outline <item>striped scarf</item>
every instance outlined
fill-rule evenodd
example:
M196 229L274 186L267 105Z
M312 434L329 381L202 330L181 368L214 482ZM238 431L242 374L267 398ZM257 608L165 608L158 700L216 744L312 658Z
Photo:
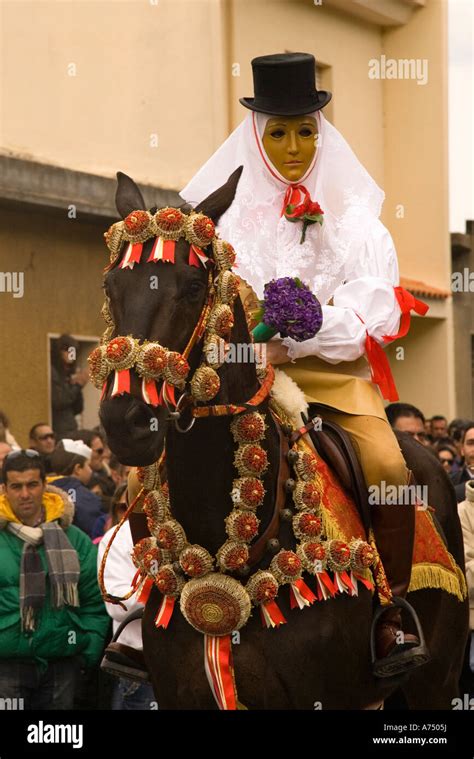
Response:
M37 547L44 543L51 589L51 604L53 608L60 608L65 604L77 607L79 603L78 584L80 569L78 556L60 525L55 521L45 521L38 527L31 527L15 522L8 522L7 530L25 542L22 554L20 572L20 606L22 631L34 631L36 626L36 614L43 606L46 594L46 576Z

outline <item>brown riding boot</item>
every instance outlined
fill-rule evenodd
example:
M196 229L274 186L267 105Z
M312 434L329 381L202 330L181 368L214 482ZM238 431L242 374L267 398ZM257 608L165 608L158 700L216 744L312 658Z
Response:
M381 606L374 618L375 630L375 649L374 674L379 677L386 677L401 673L425 663L429 658L429 654L424 643L417 636L403 632L400 606L406 609L418 621L414 609L404 600L407 593L411 575L414 542L416 503L404 503L415 499L408 490L398 504L380 504L371 506L371 518L376 543L394 599L394 604L385 609ZM408 480L409 485L416 484L411 471Z

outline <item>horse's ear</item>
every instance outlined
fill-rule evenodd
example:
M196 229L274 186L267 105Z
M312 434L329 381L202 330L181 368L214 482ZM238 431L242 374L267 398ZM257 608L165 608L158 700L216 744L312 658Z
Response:
M243 166L239 166L229 177L226 183L215 191L205 199L198 204L194 210L200 212L209 217L216 223L222 215L230 206L234 198L240 177L243 170Z
M146 210L146 205L142 195L136 183L127 175L119 171L116 176L118 184L115 199L116 206L119 213L123 219L130 213L135 210Z

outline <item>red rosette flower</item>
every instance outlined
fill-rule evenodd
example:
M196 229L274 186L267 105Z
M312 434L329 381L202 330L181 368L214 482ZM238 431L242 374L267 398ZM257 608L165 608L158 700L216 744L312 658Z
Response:
M195 545L184 548L179 557L179 562L182 569L187 575L194 578L196 577L200 577L212 571L213 565L213 559L206 549L198 545Z
M173 552L174 553L181 551L186 543L186 537L183 529L177 520L168 520L160 526L156 534L156 539L159 547Z
M190 368L188 361L180 353L173 351L169 351L168 354L167 365L164 372L164 376L169 383L173 385L181 385L185 380L189 372Z
M215 333L221 337L226 337L231 330L234 324L234 316L231 308L225 304L218 304L213 308L208 321L207 329L210 334Z
M145 552L142 557L142 564L143 568L148 575L152 577L155 577L160 567L164 562L169 560L169 553L161 550L158 546L155 546Z
M322 518L313 511L307 510L297 513L293 518L293 526L294 534L298 537L315 538L321 535L323 527Z
M133 562L137 569L144 570L143 560L145 555L155 550L157 546L155 538L151 537L147 537L142 539L134 545L131 556Z
M215 236L215 226L213 220L201 213L193 213L186 217L185 224L185 232L186 238L190 244L198 245L200 247L205 247L210 244Z
M311 200L309 194L306 194L303 202L297 205L290 204L286 206L284 213L285 218L291 222L303 221L302 235L300 240L300 244L304 242L307 227L315 223L323 224L323 216L324 212L318 203Z
M238 278L234 273L228 270L225 270L220 273L217 279L217 297L220 302L229 305L233 304L234 301L238 295L240 287Z
M289 205L285 211L285 217L288 219L301 218L308 211L310 206L310 202L309 197L305 197L304 201L300 204L293 206Z
M89 371L91 380L95 387L101 389L105 380L110 372L110 369L107 363L105 355L105 348L102 346L98 346L92 350L88 357Z
M265 489L261 481L254 477L243 477L234 481L234 487L232 493L233 499L236 494L235 505L241 508L245 508L255 510L263 501L265 493Z
M143 511L154 525L156 528L157 525L166 521L169 514L169 501L163 494L156 490L148 492L143 502Z
M296 484L296 488L293 492L293 499L297 508L303 508L314 509L319 506L321 499L321 495L320 490L317 485L312 482L301 482Z
M279 586L277 581L273 575L267 571L259 570L251 577L246 586L246 589L251 599L255 605L260 605L274 600L278 594Z
M237 541L250 542L258 533L259 520L258 519L253 512L240 510L236 509L226 519L226 527L229 537Z
M136 473L140 483L146 491L153 491L160 488L161 484L160 481L159 470L155 463L144 467L137 467Z
M130 336L119 336L112 339L105 347L105 358L108 364L112 369L120 371L121 370L130 369L134 364L138 348L136 340Z
M123 223L124 237L131 242L142 242L151 237L153 233L152 228L152 218L149 212L142 210L137 210L132 212L125 218Z
M288 550L281 550L272 560L270 566L270 570L280 583L291 582L300 577L302 570L302 562L295 552Z
M349 545L343 541L339 540L330 540L327 544L328 566L335 571L344 571L350 567L351 553Z
M220 380L219 376L215 370L208 366L201 366L195 371L191 381L191 394L196 401L206 402L215 397L219 391L220 387Z
M177 597L180 593L184 585L184 579L178 575L170 564L166 564L161 567L155 577L155 584L162 594L168 596Z
M318 202L312 202L309 204L308 213L310 215L319 215L319 214L323 215L324 213Z
M374 550L371 545L364 541L360 540L351 541L350 547L351 555L351 568L357 571L361 571L373 565L376 558Z
M306 570L313 574L324 571L327 565L327 552L324 544L317 540L309 540L301 543L296 551L301 558Z
M306 452L299 454L294 466L297 474L302 480L307 481L314 479L317 473L317 461L315 456Z
M157 210L155 214L154 219L155 227L158 235L166 239L178 239L182 233L184 228L185 216L179 209L168 207Z
M157 379L162 377L168 364L168 353L167 349L157 343L149 343L141 346L138 352L136 363L138 374L145 379Z
M236 417L236 419L231 422L231 431L235 441L241 443L247 443L256 442L262 439L265 434L265 423L263 415L256 412L251 412Z
M238 543L237 541L229 540L219 549L216 556L219 566L226 571L235 571L241 568L247 563L249 556L249 547L244 543Z
M243 476L259 476L264 473L268 466L268 459L266 451L260 446L255 444L240 445L236 452L234 462L239 472Z

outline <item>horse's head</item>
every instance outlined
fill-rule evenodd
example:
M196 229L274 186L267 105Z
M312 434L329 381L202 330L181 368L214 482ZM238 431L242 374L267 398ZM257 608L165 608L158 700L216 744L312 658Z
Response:
M191 224L197 212L207 217L207 232L216 223L232 202L242 169L238 167L225 184L200 203L193 211L185 207L179 209L177 222L168 208L163 218L158 216L155 209L145 213L145 204L141 192L131 178L119 172L116 205L123 221L112 226L106 236L110 248L116 252L103 281L106 295L105 315L109 328L91 366L95 371L96 385L106 378L99 414L111 448L121 462L131 465L145 466L157 460L162 450L174 391L178 397L197 369L202 352L202 328L195 334L195 327L207 320L212 303L209 294L216 291L213 282L218 272L214 244L206 244L205 232ZM181 234L173 233L172 225L181 222ZM169 368L160 373L158 364L162 359ZM170 356L175 363L171 367ZM185 371L182 380L179 373Z

